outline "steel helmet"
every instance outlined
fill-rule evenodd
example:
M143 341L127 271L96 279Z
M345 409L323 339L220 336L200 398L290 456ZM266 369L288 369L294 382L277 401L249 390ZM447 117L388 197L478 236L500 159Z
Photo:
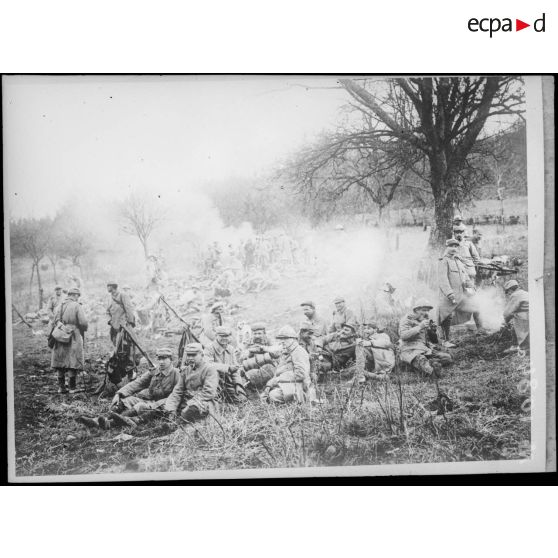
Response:
M293 339L297 339L297 335L294 329L294 328L289 325L284 325L286 326L281 327L276 336L277 339L286 339L290 338Z

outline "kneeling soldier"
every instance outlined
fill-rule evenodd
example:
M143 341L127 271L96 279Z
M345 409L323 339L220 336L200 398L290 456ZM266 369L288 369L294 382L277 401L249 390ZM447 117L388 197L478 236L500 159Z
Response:
M215 414L217 407L217 403L219 384L219 374L214 364L204 361L202 344L192 343L185 347L185 365L181 371L180 378L173 391L166 401L164 407L165 412L169 413L170 417L176 419L180 417L187 422L192 422L204 418L210 413Z
M399 331L401 342L400 358L404 362L410 364L413 369L427 376L441 377L441 367L449 365L452 361L451 354L439 351L436 344L437 336L433 328L433 323L429 318L429 313L433 306L425 299L419 299L413 307L413 313L404 316L400 322Z
M267 384L262 399L267 402L279 403L304 402L309 400L309 392L311 384L309 354L298 344L296 331L288 325L281 328L276 337L280 342L282 349L281 355L274 376Z
M246 400L246 395L243 384L233 346L229 343L232 334L229 328L224 326L218 326L215 331L216 339L212 343L205 347L204 354L207 361L215 364L215 368L218 370L220 377L219 389L221 398L225 401L231 403L238 403Z
M157 355L159 366L153 370L149 370L133 381L125 385L117 391L111 403L111 409L108 417L103 416L93 419L83 416L78 419L88 426L110 429L116 422L125 425L134 426L140 422L145 422L156 414L150 411L162 410L167 397L172 393L180 378L180 371L172 365L172 351L166 347L157 350Z

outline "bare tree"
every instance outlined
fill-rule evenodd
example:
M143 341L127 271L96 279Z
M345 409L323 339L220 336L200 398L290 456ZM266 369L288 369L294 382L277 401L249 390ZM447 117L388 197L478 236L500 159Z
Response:
M365 184L387 200L390 193L381 180L371 179L387 172L401 184L406 173L412 173L426 182L433 195L435 220L430 239L431 246L438 247L451 235L451 225L455 207L470 195L473 187L478 184L477 168L472 164L471 158L488 118L500 115L521 114L523 105L523 92L518 77L489 77L392 79L384 81L341 79L340 84L351 97L350 109L354 117L339 130L327 138L313 154L305 153L299 161L307 169L298 175L298 183L320 188L328 173L331 180L336 180L350 187L363 187L356 176L342 177L348 166L359 160L372 160L373 164L368 167L358 164Z
M147 197L132 192L120 205L119 212L121 220L121 230L127 234L138 238L143 248L145 258L148 259L149 255L149 241L153 232L161 220L160 214Z
M45 258L49 249L52 238L52 231L53 223L51 218L33 219L28 218L14 221L10 224L10 248L13 257L28 257L31 261L31 269L30 288L36 272L38 291L38 310L42 307L44 294L43 289L40 268L41 261Z

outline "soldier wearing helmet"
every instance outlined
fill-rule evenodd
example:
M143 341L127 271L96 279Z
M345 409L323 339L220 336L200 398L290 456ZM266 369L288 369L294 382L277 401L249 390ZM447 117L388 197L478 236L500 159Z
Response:
M216 339L204 348L204 353L205 359L209 362L214 363L219 373L220 377L219 389L221 398L230 403L238 403L244 401L246 397L240 372L234 349L230 342L232 334L230 328L223 326L218 326L215 330Z
M310 399L309 395L311 386L309 354L299 345L295 331L291 326L287 325L281 328L276 336L281 346L282 350L274 377L268 381L262 398L264 401L276 403L304 402Z
M513 279L508 281L504 285L504 291L507 298L507 302L504 311L504 319L506 324L510 324L513 328L516 343L506 350L505 353L509 353L514 352L520 349L526 349L529 345L529 301L528 292L520 288L519 283Z
M416 301L412 308L412 312L402 318L399 327L399 332L401 343L400 357L402 361L410 364L412 369L428 377L441 377L441 367L449 365L453 360L449 353L441 352L438 347L429 315L433 307L428 300L423 298Z

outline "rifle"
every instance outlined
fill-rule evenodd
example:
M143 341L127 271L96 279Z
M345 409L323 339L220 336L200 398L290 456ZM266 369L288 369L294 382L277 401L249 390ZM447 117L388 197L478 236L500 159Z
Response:
M33 326L26 321L13 304L12 303L12 308L21 320L24 323L31 329L33 330Z
M156 368L156 366L151 360L147 354L142 348L139 343L133 331L126 325L122 325L122 329L127 333L129 337L132 342L142 355L147 361L151 368Z

